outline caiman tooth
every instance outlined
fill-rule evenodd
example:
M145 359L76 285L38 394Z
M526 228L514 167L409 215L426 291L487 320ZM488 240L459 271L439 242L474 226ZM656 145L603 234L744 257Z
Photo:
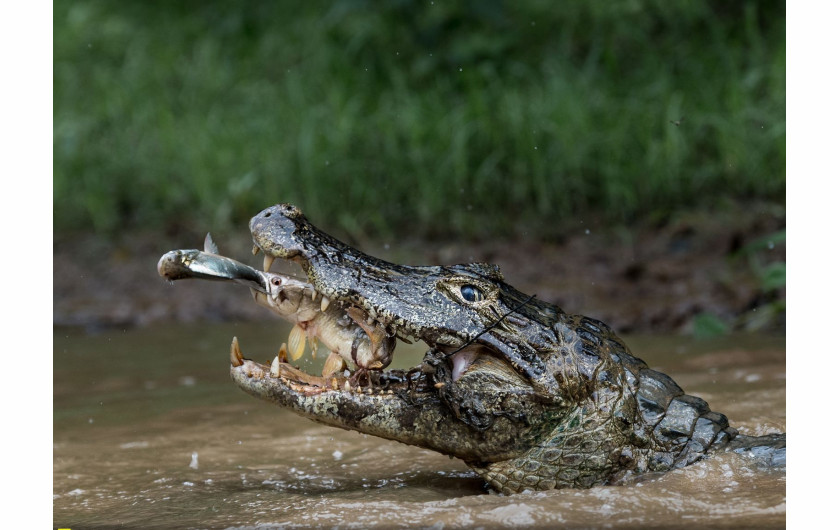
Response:
M230 350L230 361L233 366L237 367L243 365L243 358L238 341L237 337L233 337Z
M324 296L321 301L321 303L320 307L322 312L326 311L330 303L330 299L328 297Z
M348 392L352 391L351 390L351 387L348 380L347 382L345 379L344 386L344 390Z
M252 255L256 256L260 250L260 248L255 244L254 243L252 250Z
M278 358L280 362L287 362L288 352L287 348L287 344L284 342L281 346L278 352L277 357Z
M275 356L271 363L270 373L271 377L278 378L280 374L280 361L279 356Z
M313 290L312 293L311 298L313 302L316 300L318 294L317 291Z
M306 331L298 325L295 325L292 329L288 338L289 358L292 362L298 360L302 355L304 351L306 343Z
M265 255L264 257L263 264L263 268L264 272L268 272L275 259L273 256Z

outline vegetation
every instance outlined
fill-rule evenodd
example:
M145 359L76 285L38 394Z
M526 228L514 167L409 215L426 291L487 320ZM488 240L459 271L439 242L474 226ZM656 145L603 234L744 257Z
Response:
M752 274L759 294L752 308L732 319L722 319L710 312L702 312L693 317L693 335L698 338L709 338L727 334L734 330L743 330L749 332L756 332L769 329L784 329L786 324L786 262L778 260L775 254L769 251L786 244L786 229L757 238L729 256L734 265L739 261L745 259Z
M194 222L213 230L241 224L263 207L278 202L295 202L322 225L354 234L388 235L408 229L420 235L509 233L517 227L540 233L592 211L614 223L663 215L691 204L715 207L727 199L785 200L785 8L783 2L670 0L620 0L609 2L390 1L282 2L57 0L54 4L54 214L56 234L91 230L105 235L132 228L172 229Z

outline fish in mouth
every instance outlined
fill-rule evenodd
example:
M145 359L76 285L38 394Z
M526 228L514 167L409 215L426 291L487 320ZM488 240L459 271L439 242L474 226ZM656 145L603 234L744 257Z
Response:
M497 266L483 263L443 266L397 265L369 256L319 230L292 204L279 204L259 212L250 223L255 252L265 254L262 272L220 255L211 243L203 250L173 251L162 256L157 269L165 279L197 278L236 281L250 287L256 301L295 324L289 342L269 364L245 359L235 338L230 348L231 379L246 392L318 422L434 450L461 459L499 492L619 483L636 474L664 471L693 463L712 451L724 449L763 455L772 465L784 463L785 434L754 437L739 435L724 415L710 410L706 401L686 394L669 376L647 368L605 324L585 316L565 314L560 308L527 295L507 284ZM301 352L304 339L325 346L330 353L320 376L311 375L289 365ZM388 369L397 341L422 341L429 347L420 365L409 370ZM276 258L301 265L306 280L269 271Z

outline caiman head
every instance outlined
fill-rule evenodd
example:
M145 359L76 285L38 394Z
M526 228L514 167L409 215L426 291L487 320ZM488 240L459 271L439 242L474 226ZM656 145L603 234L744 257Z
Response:
M420 446L463 459L496 489L505 492L570 486L583 487L617 481L629 474L674 467L698 459L711 445L724 443L731 434L725 417L710 412L703 401L684 394L669 377L647 369L604 324L590 318L566 315L560 308L533 298L508 285L495 265L409 266L388 263L351 248L313 226L295 205L280 204L261 211L249 223L256 250L264 252L266 271L275 257L296 262L303 268L315 292L334 313L337 306L375 335L424 342L429 348L421 366L411 370L371 370L370 385L352 387L345 381L316 381L286 364L279 368L244 360L236 343L231 349L232 377L247 392L293 410L315 421Z

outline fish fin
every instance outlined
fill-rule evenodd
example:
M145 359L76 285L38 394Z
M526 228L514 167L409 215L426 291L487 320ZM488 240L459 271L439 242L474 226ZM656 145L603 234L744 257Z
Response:
M205 238L204 245L204 252L212 254L219 254L219 250L217 246L213 240L209 232L208 232Z

